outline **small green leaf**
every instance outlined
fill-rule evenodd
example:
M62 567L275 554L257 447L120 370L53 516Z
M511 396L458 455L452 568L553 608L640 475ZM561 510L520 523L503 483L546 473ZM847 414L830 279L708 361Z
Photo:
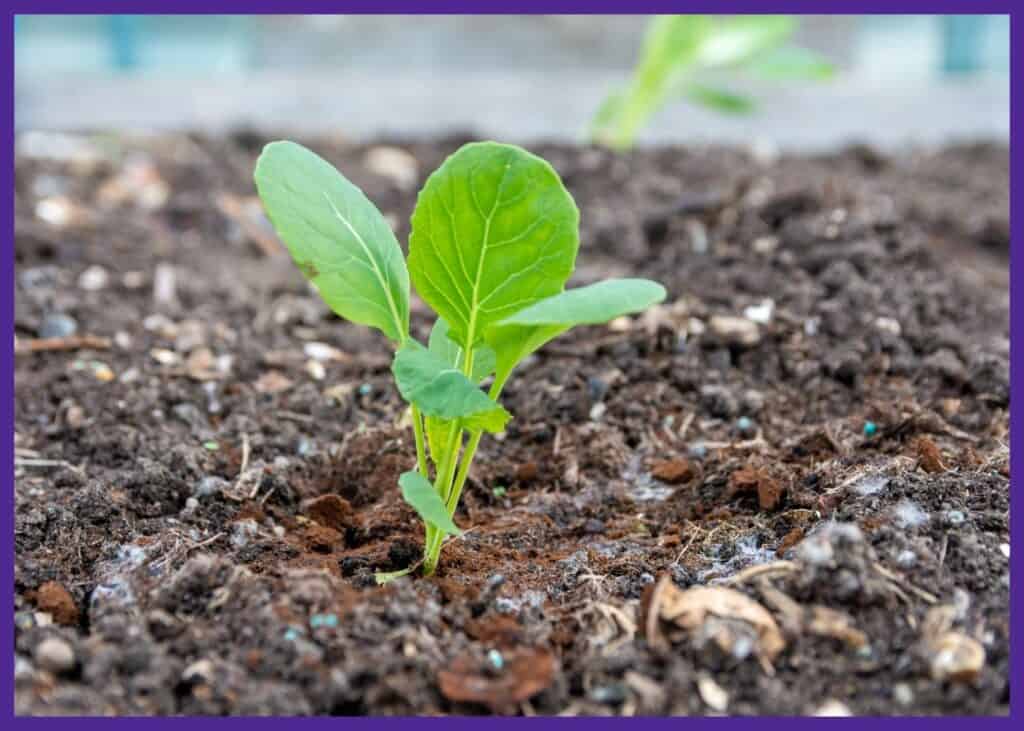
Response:
M442 358L453 368L462 368L462 347L449 337L449 327L446 321L439 317L435 322L430 333L428 343L428 349ZM473 363L471 380L478 384L493 372L495 364L495 355L493 349L485 343L480 343L473 350Z
M391 340L402 342L407 338L409 318L409 277L400 246L386 220L365 195L330 164L306 148L291 142L272 142L265 147L256 165L255 182L269 218L297 264L335 313L354 322L378 328Z
M416 341L409 341L397 351L391 368L399 390L405 400L416 405L424 415L445 420L459 419L461 424L470 430L502 431L511 416L504 408L492 400L475 384L435 353L431 352Z
M707 35L701 45L696 61L697 65L704 68L713 68L738 65L785 42L796 31L797 21L792 16L778 15L739 15L717 19L714 28Z
M752 59L746 67L751 73L764 78L779 80L828 80L835 75L835 66L823 56L809 49L798 47L787 46L769 51Z
M446 534L460 535L461 531L454 523L449 515L444 502L430 482L417 471L409 471L402 474L399 479L403 498L410 506L414 508L423 520Z
M417 568L418 564L413 564L415 565L400 570L388 572L376 572L374 575L375 582L379 585L383 585L397 579L407 575L413 572Z
M725 90L698 84L691 84L686 89L686 96L695 102L723 113L740 115L752 112L756 104L748 97Z
M447 448L447 441L449 436L451 421L442 419L437 417L427 416L425 422L426 439L430 456L436 469L440 470Z
M548 298L514 314L491 327L485 335L497 354L496 382L503 385L516 364L546 343L576 325L605 323L620 316L641 311L665 298L665 290L660 284L644 279L614 279L563 292Z
M578 245L578 210L553 168L545 161L516 146L485 142L465 145L451 156L429 177L419 196L412 218L409 251L409 271L418 293L450 326L449 336L462 346L475 347L489 325L522 308L562 290L574 266Z

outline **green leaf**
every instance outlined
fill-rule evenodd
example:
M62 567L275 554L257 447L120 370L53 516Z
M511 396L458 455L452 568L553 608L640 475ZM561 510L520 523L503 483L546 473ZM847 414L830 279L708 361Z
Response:
M488 326L522 308L562 290L573 268L578 247L578 210L553 168L545 161L516 146L487 142L466 144L451 156L428 178L413 212L409 251L409 270L418 293L451 326L449 336L462 346L476 346Z
M462 364L462 348L449 337L449 329L446 321L439 317L435 322L429 336L428 349L453 368L459 369ZM447 449L447 440L449 436L451 421L428 415L425 419L425 431L430 456L437 468L440 464ZM478 384L494 372L496 356L493 349L485 343L480 343L474 349L474 356L471 381Z
M422 519L444 533L454 535L460 535L461 531L454 523L448 513L446 505L431 483L417 471L407 471L400 476L399 481L403 498L418 513Z
M787 46L772 50L751 60L747 67L750 72L761 77L776 80L828 80L835 75L835 67L828 59L814 51L800 47Z
M455 368L462 368L462 347L449 337L449 327L446 321L439 317L435 322L428 339L428 349L442 358L451 366ZM471 380L479 384L493 372L495 364L495 355L493 349L485 343L480 343L473 350L473 363Z
M751 98L722 89L698 84L691 84L686 89L686 96L695 102L723 113L740 115L752 112L756 106Z
M409 341L397 351L391 368L399 390L405 400L416 405L424 415L445 420L459 419L461 424L469 430L485 430L489 432L500 432L511 417L505 409L487 396L480 388L447 362L415 341Z
M776 15L739 15L717 19L713 29L702 42L695 63L703 68L713 68L738 65L785 42L796 31L797 21L792 16Z
M409 277L399 244L384 217L359 189L338 172L332 165L304 147L291 142L272 142L265 147L256 165L255 182L269 218L297 264L335 313L354 322L378 328L391 340L402 342L407 338L409 324Z
M417 568L418 564L413 564L415 565L400 570L388 572L376 572L374 575L375 582L380 586L407 575L411 573Z
M552 339L577 325L605 323L620 316L641 311L665 298L665 290L660 284L644 279L613 279L560 293L512 315L491 327L486 334L487 340L497 352L496 383L503 385L514 367L524 358Z
M430 457L436 469L440 471L447 449L447 443L450 431L451 420L446 420L436 417L428 416L424 418L426 438Z

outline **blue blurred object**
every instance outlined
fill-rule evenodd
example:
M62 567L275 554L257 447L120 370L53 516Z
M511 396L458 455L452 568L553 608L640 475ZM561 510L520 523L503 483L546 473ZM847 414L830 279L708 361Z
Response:
M980 15L948 15L942 17L942 72L949 74L957 74L975 72L983 70L986 61L983 51L986 37L985 32L991 17Z
M128 70L133 69L139 64L138 49L138 40L140 25L140 16L124 15L110 15L108 20L113 67L120 70Z

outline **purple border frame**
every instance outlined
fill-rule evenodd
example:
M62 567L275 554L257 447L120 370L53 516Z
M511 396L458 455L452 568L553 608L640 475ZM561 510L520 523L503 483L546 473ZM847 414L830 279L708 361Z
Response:
M1011 0L895 0L888 2L877 0L732 0L685 2L666 0L594 0L493 0L484 7L483 3L451 0L428 3L421 0L354 0L331 4L306 0L176 0L12 0L3 3L2 36L7 41L2 62L5 86L1 126L5 136L0 167L0 187L8 197L0 210L0 225L6 244L0 259L0 323L10 339L0 355L0 469L5 498L0 510L3 527L2 594L13 626L14 514L13 483L14 365L13 361L14 275L14 18L16 14L62 13L69 14L143 13L190 14L394 13L399 14L490 13L640 14L670 12L836 14L1007 14L1011 16L1011 80L1024 79L1024 23ZM1024 243L1024 194L1020 184L1011 188L1011 391L1024 384L1024 335L1014 338L1015 330L1024 330L1024 298L1016 284L1024 275ZM5 665L2 680L2 718L18 727L60 728L64 719L13 717L13 633L0 632ZM363 727L394 728L410 723L423 728L470 728L481 721L473 718L450 717L406 719L290 719L289 724L355 724ZM1011 181L1024 178L1024 143L1015 140L1023 132L1021 103L1024 93L1011 83ZM168 728L186 723L210 729L242 725L275 728L283 719L188 719L154 718L143 720L148 728ZM817 723L817 718L758 718L686 719L701 724L722 724L730 728L749 727L763 731ZM630 723L628 719L600 718L548 718L534 719L488 718L485 723L504 725L530 723L553 728L564 725L608 727ZM1011 595L1011 695L1021 692L1019 659L1024 653L1024 643L1020 634L1021 603ZM913 718L858 719L881 728L911 727L935 729L958 729L964 720L961 716L931 719ZM1024 464L1018 437L1023 414L1020 400L1011 400L1011 475L1020 475ZM1011 575L1019 577L1022 557L1019 537L1024 519L1018 509L1011 512ZM1016 701L1008 718L975 718L970 723L1008 729L1014 718L1022 719ZM75 725L96 728L133 723L138 719L75 718ZM643 718L636 722L666 728L678 720ZM1021 498L1017 480L1011 479L1011 503Z

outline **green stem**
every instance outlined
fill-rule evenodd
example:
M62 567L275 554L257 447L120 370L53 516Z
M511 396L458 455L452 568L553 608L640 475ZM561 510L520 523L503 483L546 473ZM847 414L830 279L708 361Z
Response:
M483 431L477 431L471 435L464 452L462 458L453 488L446 502L449 515L453 515L457 507L474 458L482 436ZM493 383L488 395L492 400L497 401L505 382L504 378Z
M446 442L446 448L443 463L438 472L435 488L442 499L447 504L461 449L462 433L458 420L454 420L451 425ZM424 550L424 557L423 574L428 577L434 573L439 559L440 549L445 535L439 531L432 531L428 524ZM462 371L467 377L471 377L474 357L471 349L467 349L464 353Z
M427 459L423 427L423 420L420 411L416 405L412 405L411 408L417 455L417 464L419 472L426 478L429 479Z

